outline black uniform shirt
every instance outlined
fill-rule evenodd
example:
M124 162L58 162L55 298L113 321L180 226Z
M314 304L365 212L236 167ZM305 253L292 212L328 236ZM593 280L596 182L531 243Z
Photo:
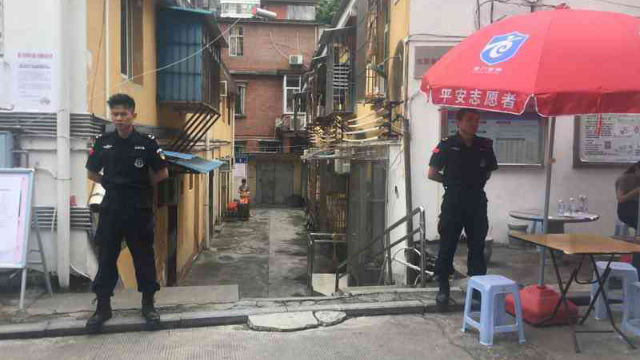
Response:
M488 178L489 173L497 169L498 165L493 149L493 143L491 139L479 137L475 137L471 146L467 146L460 135L457 134L451 137L443 139L433 151L430 161L429 166L439 169L443 169L444 183L445 188L455 187L454 188L477 190L482 190Z
M90 171L98 173L103 170L102 186L107 190L102 203L102 207L111 206L120 207L133 206L143 208L151 208L153 199L152 185L150 177L149 168L156 172L164 168L168 165L163 152L152 135L143 135L134 130L127 139L121 138L115 131L106 133L96 138L90 152L86 167Z

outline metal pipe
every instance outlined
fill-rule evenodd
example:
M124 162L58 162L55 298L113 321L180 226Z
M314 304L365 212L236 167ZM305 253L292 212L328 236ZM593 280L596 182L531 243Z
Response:
M104 11L105 21L104 20L105 26L104 30L105 32L105 95L105 118L109 116L109 107L107 102L110 96L110 60L111 62L110 53L110 45L109 21L110 11L109 13L110 5L110 0L105 0L105 7ZM93 99L89 100L92 101Z
M211 176L208 172L206 175L207 179L205 189L205 202L204 206L205 210L205 248L208 249L210 248L211 235L210 232L210 211L209 194L211 190L209 184L208 178ZM210 161L210 141L209 132L205 136L205 159Z
M424 276L426 268L426 213L423 207L419 207L420 211L420 247L421 245L420 254L421 287L426 287L426 280Z
M552 175L552 165L554 161L553 157L555 130L555 124L556 120L555 117L550 117L550 129L548 135L547 165L546 174L545 197L543 227L543 233L548 234L549 224L550 191ZM541 248L540 260L539 279L539 286L544 286L544 273L546 258L546 252Z
M55 8L55 38L57 53L58 70L56 75L58 84L57 89L56 124L56 155L57 165L56 188L56 205L59 216L58 221L56 241L57 255L57 271L59 284L63 288L68 288L70 280L70 209L69 205L70 193L70 140L69 81L67 41L70 37L68 33L69 27L67 23L68 16L67 9L67 0L57 0Z
M409 118L408 118L410 102L408 96L408 62L410 49L408 46L409 40L408 38L403 41L403 65L404 93L404 102L403 131L404 172L405 184L405 203L406 213L409 214L412 210L413 206L412 201L412 185L411 154L411 139ZM413 230L413 213L407 224L407 234ZM407 240L407 245L411 247L413 238ZM407 284L409 281L410 274L407 270Z

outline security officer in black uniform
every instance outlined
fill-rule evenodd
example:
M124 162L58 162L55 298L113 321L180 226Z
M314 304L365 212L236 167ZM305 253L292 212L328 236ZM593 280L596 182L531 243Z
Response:
M140 134L133 127L132 123L136 117L134 100L126 94L114 94L108 101L111 117L116 131L106 133L96 139L91 149L87 164L88 178L102 185L106 191L101 207L99 223L96 235L99 251L99 269L91 287L97 298L97 309L86 325L91 331L98 331L104 322L112 317L110 298L116 285L118 276L116 263L124 237L133 258L138 289L142 294L142 314L151 326L159 325L160 317L154 307L154 294L160 287L156 280L156 273L153 243L154 235L153 200L153 186L168 177L167 163L163 152L153 136Z
M498 168L497 161L494 153L492 140L476 136L479 125L480 115L476 109L461 109L456 114L458 131L456 135L442 140L434 150L430 160L428 174L429 179L443 183L445 189L438 228L440 235L440 246L435 270L439 283L439 291L436 300L439 305L447 305L449 300L449 277L453 272L453 260L459 238L464 228L468 245L468 258L467 263L469 276L486 274L487 269L484 257L485 238L488 232L487 201L484 187L492 172Z

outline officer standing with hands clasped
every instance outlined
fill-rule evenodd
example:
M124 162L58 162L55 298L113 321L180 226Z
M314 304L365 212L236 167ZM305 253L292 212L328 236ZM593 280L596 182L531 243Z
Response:
M168 170L165 155L153 136L141 134L135 130L132 124L136 116L134 99L125 94L114 94L108 101L111 118L116 130L99 136L92 146L86 166L89 179L102 185L106 191L101 207L98 227L96 235L99 251L98 261L99 267L91 288L97 297L97 310L87 321L86 327L94 332L100 330L104 322L112 317L110 299L117 282L118 276L116 263L124 237L133 258L138 289L142 294L142 314L150 326L158 326L160 318L154 306L154 294L160 288L157 282L153 244L154 234L153 205L153 186L168 177Z
M467 263L469 276L486 274L487 269L484 257L485 238L488 232L487 201L484 187L492 172L498 168L497 161L494 153L492 140L476 136L479 125L480 115L476 109L460 109L456 114L458 133L451 137L443 139L434 150L429 163L428 178L444 184L445 190L438 227L440 243L435 272L438 278L439 290L436 300L438 305L447 305L449 300L449 277L453 272L453 260L459 238L464 228L468 245L468 259ZM474 300L478 300L474 293Z

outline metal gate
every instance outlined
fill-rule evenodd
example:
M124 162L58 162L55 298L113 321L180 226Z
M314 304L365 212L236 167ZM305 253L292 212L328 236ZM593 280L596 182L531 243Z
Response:
M287 201L294 195L293 188L293 181L294 167L293 163L287 162L259 162L257 165L257 187L255 200L257 204L270 205L285 205Z
M371 240L382 235L385 227L386 170L386 163L382 161L351 161L351 167L349 185L347 235L349 253L353 260L349 265L348 273L353 277L348 281L350 285L364 285L377 284L380 266L383 260L383 255L371 257L371 254L379 254L383 248L383 243L374 245L367 252L360 252ZM355 284L351 281L355 279Z

